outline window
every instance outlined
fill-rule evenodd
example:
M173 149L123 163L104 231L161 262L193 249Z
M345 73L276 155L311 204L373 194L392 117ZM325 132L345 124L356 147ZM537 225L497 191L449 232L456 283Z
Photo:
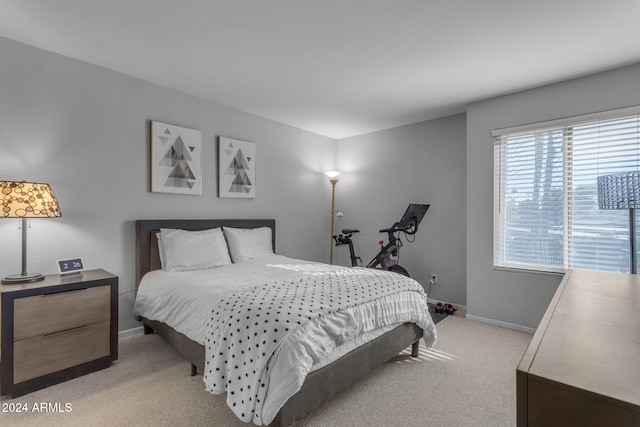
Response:
M598 210L597 176L640 171L640 108L631 108L601 114L494 131L494 266L498 268L510 268L557 272L572 268L581 268L628 273L629 259L629 210Z

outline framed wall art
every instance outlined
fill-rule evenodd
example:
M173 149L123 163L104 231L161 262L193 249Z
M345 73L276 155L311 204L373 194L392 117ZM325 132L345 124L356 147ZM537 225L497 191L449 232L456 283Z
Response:
M256 162L256 147L255 143L237 140L225 137L219 137L219 197L224 198L256 198L255 170Z
M151 140L151 191L156 192L198 195L202 195L202 164L201 153L202 147L200 131L177 126L155 121L152 121Z

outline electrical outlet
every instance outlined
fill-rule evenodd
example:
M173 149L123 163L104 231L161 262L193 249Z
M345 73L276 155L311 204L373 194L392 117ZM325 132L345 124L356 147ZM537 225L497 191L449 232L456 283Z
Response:
M437 284L438 282L438 275L434 273L431 276L431 283L433 284Z

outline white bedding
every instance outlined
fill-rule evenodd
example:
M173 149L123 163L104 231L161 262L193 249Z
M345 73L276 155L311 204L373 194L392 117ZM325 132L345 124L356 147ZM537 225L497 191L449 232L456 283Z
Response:
M227 393L227 403L237 416L245 422L252 421L256 424L269 424L287 399L298 391L308 373L337 359L354 348L405 322L414 322L423 329L425 342L430 348L436 340L435 326L428 312L426 294L417 282L399 275L371 269L332 266L273 255L269 257L212 269L171 273L158 270L149 273L141 280L134 307L134 314L165 323L197 342L205 346L206 362L204 379L207 390L215 394ZM354 282L365 283L366 292L348 291ZM254 360L247 369L240 357ZM252 311L262 316L258 321L248 316ZM338 304L332 309L328 300ZM254 306L247 304L253 298Z

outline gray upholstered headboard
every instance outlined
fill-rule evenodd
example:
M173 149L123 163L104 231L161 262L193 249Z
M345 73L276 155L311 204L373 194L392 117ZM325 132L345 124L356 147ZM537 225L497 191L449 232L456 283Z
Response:
M169 228L196 231L220 227L248 228L269 227L272 231L272 244L275 253L275 219L204 219L200 220L194 219L171 219L167 220L136 220L136 289L145 273L151 271L160 269L160 264L156 233L162 228Z

